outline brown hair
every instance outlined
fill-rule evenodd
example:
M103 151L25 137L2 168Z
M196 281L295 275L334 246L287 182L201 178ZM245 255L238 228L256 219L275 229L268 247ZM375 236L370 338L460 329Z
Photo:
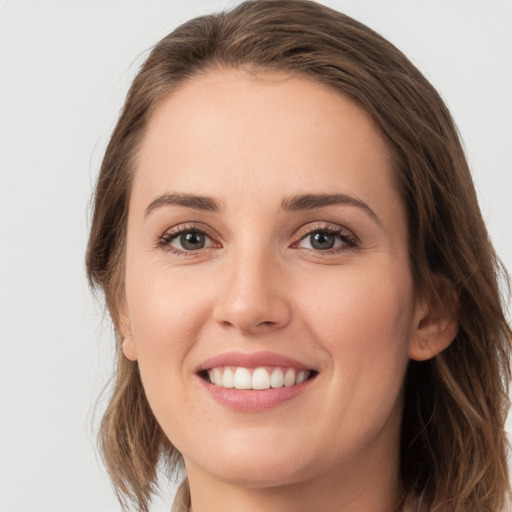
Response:
M94 212L87 254L87 269L91 283L103 289L117 335L117 366L111 399L102 421L100 435L102 453L120 501L125 505L131 501L146 512L157 480L159 461L172 469L180 466L181 456L162 432L147 403L136 364L121 355L118 304L124 298L123 281L126 224L134 159L148 120L156 106L184 81L218 66L283 71L305 76L352 97L368 111L388 141L394 155L397 181L407 209L411 266L418 292L434 301L436 296L432 272L440 273L452 282L459 295L459 332L449 348L431 360L420 362L411 361L407 370L401 444L401 474L410 510L502 512L508 491L507 442L504 426L508 405L509 359L512 337L500 300L499 279L509 282L489 240L456 127L440 96L408 59L388 41L355 20L310 0L260 0L245 2L228 12L193 19L173 31L155 46L133 82L105 155L94 195ZM184 502L190 499L183 488Z

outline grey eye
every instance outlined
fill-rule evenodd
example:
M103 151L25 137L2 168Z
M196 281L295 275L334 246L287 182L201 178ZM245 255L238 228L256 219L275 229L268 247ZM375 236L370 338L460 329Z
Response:
M197 231L190 231L181 234L178 238L182 248L188 250L195 250L204 248L206 242L206 238L205 234Z
M346 243L338 233L332 233L328 231L317 230L312 232L306 236L301 240L300 246L304 248L317 250L321 251L329 250L335 248L342 247Z
M315 249L320 250L330 249L334 247L336 237L333 234L324 232L317 232L310 235L309 234L311 246Z

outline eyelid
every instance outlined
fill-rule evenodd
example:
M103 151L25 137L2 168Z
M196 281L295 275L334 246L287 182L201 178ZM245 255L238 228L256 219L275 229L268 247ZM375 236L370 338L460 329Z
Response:
M302 249L325 255L340 253L347 250L356 248L359 244L359 239L352 231L343 226L325 221L319 221L302 226L294 235L294 241L290 247L300 248L296 246L305 238L315 232L327 232L341 237L345 243L343 248L339 248L322 250L305 248ZM204 234L210 238L218 248L223 246L218 241L218 236L210 227L200 222L189 222L180 224L166 230L157 240L157 247L167 250L177 255L190 256L196 255L210 247L205 247L195 250L188 250L175 248L170 245L179 235L185 232L197 231Z
M301 227L299 231L294 235L296 240L292 245L293 248L300 248L307 251L313 252L321 256L326 256L338 254L349 250L353 250L359 247L360 243L359 238L349 229L343 226L324 221L321 222L309 223L305 226ZM344 242L343 247L322 250L298 247L299 244L308 236L316 232L326 232L340 237Z
M176 254L180 254L186 256L190 256L195 255L204 250L205 248L194 250L188 250L175 248L170 245L171 242L177 238L183 233L195 231L206 235L219 247L222 245L217 241L218 237L208 226L200 222L191 222L189 223L182 223L166 230L163 234L158 237L157 242L157 247L171 252Z
M344 236L355 242L353 243L359 243L359 239L352 231L347 228L343 226L325 221L318 221L320 222L309 223L298 230L294 238L302 239L306 236L314 232L320 231L324 231L335 234L339 234Z

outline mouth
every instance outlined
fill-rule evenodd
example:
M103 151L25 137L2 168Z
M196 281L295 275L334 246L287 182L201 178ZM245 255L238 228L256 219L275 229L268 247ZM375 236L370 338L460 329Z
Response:
M286 356L269 352L248 353L232 352L217 356L204 362L196 371L203 388L211 398L223 406L235 411L254 412L268 410L305 395L308 389L312 389L312 385L319 373L316 369Z
M294 387L314 378L318 373L314 370L297 369L292 367L273 367L266 366L251 368L240 366L216 366L216 367L205 370L199 372L199 376L207 382L214 385L225 389L248 390L257 390L261 391L286 387Z

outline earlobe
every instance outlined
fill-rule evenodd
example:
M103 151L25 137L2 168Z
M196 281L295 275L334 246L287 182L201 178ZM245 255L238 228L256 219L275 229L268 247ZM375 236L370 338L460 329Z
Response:
M437 274L433 276L437 292L437 299L425 300L419 300L418 302L413 334L410 341L409 354L410 359L420 361L429 360L447 348L453 341L458 331L458 295L452 283L445 277Z
M128 360L132 361L136 361L137 359L137 353L135 344L132 337L128 336L123 339L122 344L122 351L124 355Z
M126 302L122 301L124 302L118 304L118 310L119 314L118 318L119 324L119 332L121 340L121 349L123 354L128 360L133 361L137 361L137 352L135 343L131 334L131 328L129 318L127 312Z

